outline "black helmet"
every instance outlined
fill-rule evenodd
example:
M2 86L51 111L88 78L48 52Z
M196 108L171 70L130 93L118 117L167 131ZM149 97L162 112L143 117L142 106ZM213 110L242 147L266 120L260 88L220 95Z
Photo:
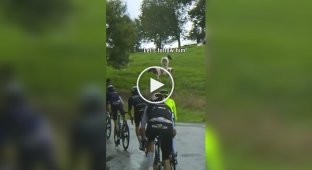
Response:
M168 90L164 89L161 89L160 92L162 95L166 96L170 95L169 94Z
M109 85L107 89L109 93L110 92L114 92L115 91L115 87L113 85Z
M152 93L151 100L153 101L157 101L155 102L160 101L161 101L165 98L164 97L161 93L154 93L153 95Z
M138 94L138 90L137 86L133 86L131 89L131 93L134 95Z

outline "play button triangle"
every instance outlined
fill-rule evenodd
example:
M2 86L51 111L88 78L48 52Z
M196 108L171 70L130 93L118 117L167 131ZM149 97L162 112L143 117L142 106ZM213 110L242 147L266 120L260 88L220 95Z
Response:
M150 78L150 93L151 93L160 88L163 86L164 86L164 84L152 78Z

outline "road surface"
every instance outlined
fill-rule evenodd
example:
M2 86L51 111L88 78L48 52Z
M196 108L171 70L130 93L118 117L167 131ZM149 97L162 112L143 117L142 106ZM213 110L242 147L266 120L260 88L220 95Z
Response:
M198 124L178 123L176 127L177 129L176 143L178 155L178 163L177 170L205 170L205 158L204 135L205 130L203 124ZM124 151L121 145L116 148L113 139L113 134L107 142L107 170L146 170L146 158L144 152L140 151L138 148L139 145L135 135L134 127L129 121L130 131L130 145L128 151Z

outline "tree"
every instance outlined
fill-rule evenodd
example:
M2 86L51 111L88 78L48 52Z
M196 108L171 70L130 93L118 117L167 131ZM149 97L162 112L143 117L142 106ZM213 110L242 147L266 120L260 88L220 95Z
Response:
M180 49L181 45L181 36L183 29L183 27L186 21L187 21L185 15L185 4L182 3L184 2L179 2L179 0L171 0L172 4L172 8L174 11L174 17L170 18L172 19L172 21L171 23L174 28L174 34L175 38L178 42L178 46Z
M176 26L177 24L175 12L172 5L171 0L143 0L142 6L141 8L142 12L140 18L141 23L145 38L154 42L156 46L156 48L162 48L164 43L172 42L172 36L176 36L176 31L177 27Z
M134 46L134 51L140 51L141 49L141 44L144 38L144 35L141 22L139 19L135 19L134 22L137 36L136 37L135 43Z
M189 14L191 18L193 23L193 27L189 34L189 37L192 39L196 39L197 43L199 43L205 39L205 27L206 29L205 20L205 0L199 0L196 4L196 5L190 12L189 10Z
M127 8L124 2L120 0L111 0L107 2L107 10L106 31L107 37L106 42L107 52L106 56L108 64L118 69L127 64L129 60L129 53L133 50L136 38L136 28L135 24L126 13Z
M64 20L69 13L71 9L71 5L70 0L5 0L0 2L0 10L4 10L5 19L9 20L9 21L14 23L22 28L26 31L33 33L39 32L43 31L52 27L57 27L59 23Z

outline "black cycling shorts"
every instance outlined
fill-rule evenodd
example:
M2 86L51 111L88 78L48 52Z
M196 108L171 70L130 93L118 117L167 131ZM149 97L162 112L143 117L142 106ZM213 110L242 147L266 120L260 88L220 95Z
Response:
M111 105L111 108L113 120L117 120L118 110L119 112L123 117L125 115L125 111L123 106L121 103L116 105Z
M143 116L144 112L145 111L136 111L138 112L134 112L134 118L135 126L138 127L139 126Z
M153 142L158 135L161 142L161 146L162 156L163 160L169 159L170 154L173 149L172 146L173 132L173 128L169 127L173 125L169 124L166 125L168 125L168 129L158 129L152 128L152 126L148 124L147 127L145 134L148 139L148 142Z

